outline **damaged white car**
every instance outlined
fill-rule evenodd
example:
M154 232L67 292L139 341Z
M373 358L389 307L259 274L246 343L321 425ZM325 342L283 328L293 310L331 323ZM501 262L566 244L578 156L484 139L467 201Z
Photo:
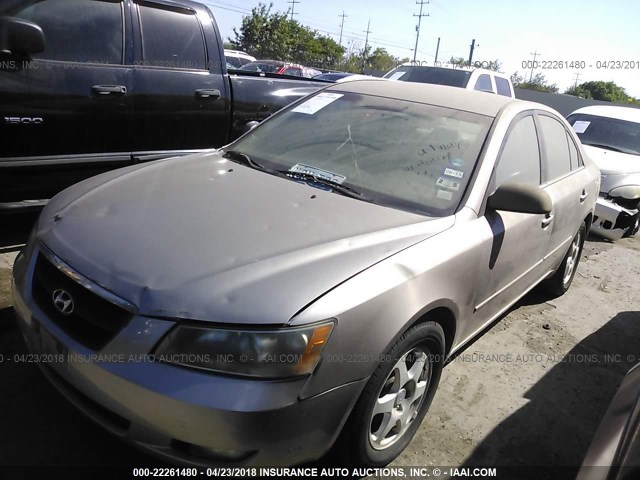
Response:
M639 228L640 206L640 109L614 106L591 106L576 110L567 117L581 141L587 154L602 172L601 187L592 227L593 232L611 240L635 235Z

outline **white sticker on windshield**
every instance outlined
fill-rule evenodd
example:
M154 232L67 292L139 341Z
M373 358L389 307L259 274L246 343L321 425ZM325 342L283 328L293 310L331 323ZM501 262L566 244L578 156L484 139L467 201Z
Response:
M444 175L450 176L462 179L464 175L464 172L457 170L449 168L446 168L444 172Z
M299 105L291 110L294 112L307 114L311 115L314 114L331 103L343 96L343 94L324 92L322 92Z
M590 124L592 122L588 121L577 121L573 124L573 128L576 133L584 133Z
M441 199L447 200L451 200L452 198L452 192L450 191L444 190L440 190L440 188L437 192L437 197Z
M396 80L400 79L404 74L405 76L406 71L400 71L402 72L397 72L392 75L387 79L391 80Z
M440 187L450 189L456 191L458 191L460 187L460 181L450 180L443 177L439 177L437 181L436 180L436 185Z
M302 164L296 164L289 169L290 172L306 174L321 178L340 184L344 183L347 177L332 172L315 167Z

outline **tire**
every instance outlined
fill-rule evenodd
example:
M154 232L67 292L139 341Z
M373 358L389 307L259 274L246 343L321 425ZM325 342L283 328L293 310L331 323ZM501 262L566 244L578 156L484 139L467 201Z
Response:
M542 286L547 292L555 296L562 296L569 288L575 275L581 256L584 242L586 235L586 225L583 223L573 239L569 248L556 272L548 279L543 282Z
M386 465L399 455L409 443L417 430L430 405L438 385L444 363L445 337L441 326L434 322L426 322L416 325L405 332L383 356L375 371L369 380L356 404L336 446L342 465L377 467ZM378 405L381 397L388 401ZM375 406L382 413L374 413Z
M634 237L637 233L640 228L640 216L636 218L634 225L629 227L625 232L621 238L625 238Z

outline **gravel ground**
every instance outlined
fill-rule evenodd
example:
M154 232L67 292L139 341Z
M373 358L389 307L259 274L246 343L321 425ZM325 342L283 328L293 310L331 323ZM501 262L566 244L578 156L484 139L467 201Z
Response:
M591 238L586 242L582 260L570 291L559 299L550 299L535 291L528 295L484 335L459 355L446 367L430 411L413 441L392 466L502 466L579 465L600 421L624 374L640 359L640 292L637 287L640 270L640 239L627 239L614 243ZM106 433L81 415L48 384L35 365L1 362L0 367L0 465L134 465L153 464L153 460ZM27 352L13 317L10 290L10 271L15 252L15 245L26 238L32 216L0 223L0 356Z

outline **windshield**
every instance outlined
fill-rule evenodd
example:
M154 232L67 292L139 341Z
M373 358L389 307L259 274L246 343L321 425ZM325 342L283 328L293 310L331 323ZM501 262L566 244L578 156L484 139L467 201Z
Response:
M322 92L282 112L230 146L234 151L241 152L271 171L303 172L349 187L373 203L434 216L444 216L455 212L466 187L491 124L493 118L452 109L381 97L333 91Z
M406 66L401 66L385 74L384 78L410 82L436 84L465 88L472 73L466 70L432 67Z
M589 145L635 155L640 155L640 123L633 122L606 117L584 114L573 114L568 117L568 122L572 125L583 145Z

